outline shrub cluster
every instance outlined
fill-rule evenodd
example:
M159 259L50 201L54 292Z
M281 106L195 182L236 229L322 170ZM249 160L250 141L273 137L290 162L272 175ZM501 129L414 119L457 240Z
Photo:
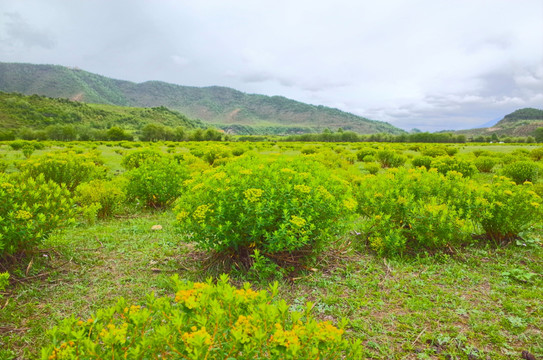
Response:
M36 178L24 176L20 174L9 175L0 173L0 230L0 256L30 250L53 230L73 221L74 212L73 203L70 192L65 188L51 181L47 181L44 176L40 174Z
M539 168L538 164L530 161L518 161L510 164L506 166L502 169L502 174L507 177L513 180L517 184L521 184L525 182L525 181L534 182L537 180L539 173Z
M311 314L312 303L308 303L304 312L290 312L286 302L276 300L278 289L277 282L270 286L270 291L253 291L247 283L241 290L228 285L228 278L224 274L217 284L182 282L175 276L175 299L167 297L157 298L152 294L148 295L144 305L131 305L121 298L114 307L99 310L89 319L81 320L72 316L50 331L50 344L42 349L42 360L83 358L104 359L150 359L155 358L174 359L317 359L340 358L354 359L362 357L362 347L359 342L347 341L344 336L344 323L338 328L328 322L317 322Z
M183 231L192 235L191 239L205 249L210 249L220 252L226 252L239 257L248 256L255 248L265 254L318 248L328 240L356 208L356 202L351 196L350 186L347 182L336 177L331 170L318 162L300 158L263 158L244 156L221 167L208 170L202 174L185 182L184 194L179 200L176 208L179 225Z

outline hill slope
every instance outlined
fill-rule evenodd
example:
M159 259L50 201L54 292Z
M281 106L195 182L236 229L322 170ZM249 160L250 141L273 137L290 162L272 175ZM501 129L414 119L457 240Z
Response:
M375 121L331 108L306 104L279 96L268 96L244 93L233 89L214 86L201 88L176 85L157 81L150 81L139 84L127 81L116 80L77 69L53 65L39 65L12 63L0 63L0 91L43 95L51 97L66 98L85 102L126 106L149 107L165 106L177 110L191 118L197 118L221 128L236 133L281 133L314 132L329 128L334 130L340 127L360 133L374 133L383 132L396 134L405 132L385 122Z
M515 111L507 115L501 120L491 127L456 131L456 133L472 136L484 135L485 136L495 134L499 136L528 136L533 135L534 131L539 127L543 127L543 110L532 108L524 108Z
M147 108L123 107L114 105L94 104L87 104L60 98L52 98L36 95L28 96L16 93L6 93L0 92L0 129L8 130L23 127L35 129L41 129L51 125L85 125L93 128L102 129L117 125L130 129L138 129L149 123L160 123L167 126L174 127L180 126L189 129L205 126L202 122L189 119L181 114L163 107Z

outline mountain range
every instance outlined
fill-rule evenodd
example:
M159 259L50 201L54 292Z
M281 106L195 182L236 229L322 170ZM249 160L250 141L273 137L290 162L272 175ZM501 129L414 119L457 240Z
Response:
M81 102L145 108L159 107L163 106L181 113L189 118L200 120L207 124L235 134L285 134L319 132L327 128L335 132L338 128L364 134L381 133L400 134L406 132L385 122L372 120L333 108L307 104L279 96L269 96L244 93L230 88L217 86L205 87L190 87L155 81L137 83L109 78L79 69L55 65L41 65L0 62L0 91L11 93L15 92L28 95L35 94L55 98L63 98Z

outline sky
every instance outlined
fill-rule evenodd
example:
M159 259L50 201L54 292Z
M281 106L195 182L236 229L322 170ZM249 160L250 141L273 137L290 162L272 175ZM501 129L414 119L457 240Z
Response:
M543 0L533 0L212 0L0 0L0 61L71 66L109 77L137 82L156 80L188 86L225 86L249 93L283 96L310 104L330 106L375 120L385 121L407 130L414 128L427 131L478 127L522 107L543 108Z

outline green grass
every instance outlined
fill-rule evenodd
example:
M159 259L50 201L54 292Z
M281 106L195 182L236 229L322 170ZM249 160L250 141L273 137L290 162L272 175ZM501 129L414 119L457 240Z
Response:
M372 359L465 359L518 359L524 349L539 358L543 357L543 251L541 240L498 247L492 245L459 249L451 254L439 253L431 256L383 258L373 254L358 243L363 240L349 233L320 257L315 268L280 280L281 297L289 301L292 310L302 309L307 301L315 302L314 311L321 320L338 321L342 318L349 319L348 336L362 340L366 349L366 357ZM46 331L70 315L85 319L98 309L111 305L121 296L139 304L146 294L153 291L159 295L172 295L169 285L169 277L177 272L181 278L196 281L221 274L216 268L206 269L203 261L207 255L198 250L176 231L174 212L154 213L129 211L122 217L89 225L81 224L51 236L41 247L40 251L9 267L14 282L0 300L0 359L38 359L42 345L47 343ZM120 164L122 153L132 151L112 144L99 144L98 149L112 174L123 170ZM256 144L254 152L296 154L303 145L277 144ZM2 144L0 151L10 162L22 159L22 154ZM230 281L239 286L250 277L232 271ZM174 148L176 153L187 151L186 147L206 145L180 144ZM478 174L478 180L484 183L491 174ZM32 156L56 149L57 145L36 152ZM499 146L495 151L512 151L513 147ZM259 282L254 287L265 288L267 283ZM152 225L162 225L162 230L152 230ZM163 144L155 144L165 151L169 148Z
M460 250L452 256L444 254L428 257L387 259L343 247L343 251L331 250L323 255L316 269L282 281L281 294L291 305L292 310L301 309L307 301L315 302L315 312L320 319L336 321L344 317L350 320L349 336L362 339L366 347L368 358L413 359L460 357L478 354L479 358L509 359L526 350L537 356L543 356L543 265L541 261L543 249L539 243L528 246L514 245L504 248L469 248ZM175 231L173 213L167 212L113 220L89 226L79 226L52 237L44 244L40 253L35 255L29 273L25 274L26 265L12 275L16 278L35 277L29 281L18 282L2 302L0 340L4 347L23 359L38 358L39 349L47 342L46 330L72 314L85 319L98 308L114 304L116 298L122 296L137 304L147 293L153 291L160 295L170 294L168 278L175 272L185 279L202 280L216 273L202 271L202 254ZM232 281L239 285L246 279L234 273ZM150 230L156 224L162 225L162 230ZM0 355L9 358L5 349Z

